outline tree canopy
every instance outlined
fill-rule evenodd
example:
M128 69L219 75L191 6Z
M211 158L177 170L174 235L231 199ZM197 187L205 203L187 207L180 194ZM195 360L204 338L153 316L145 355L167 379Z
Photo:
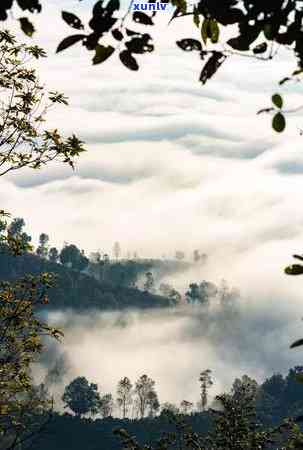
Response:
M62 399L65 403L65 407L69 407L75 414L79 416L89 413L95 414L99 411L101 401L100 396L97 389L98 389L97 384L91 383L84 377L77 377L66 387Z

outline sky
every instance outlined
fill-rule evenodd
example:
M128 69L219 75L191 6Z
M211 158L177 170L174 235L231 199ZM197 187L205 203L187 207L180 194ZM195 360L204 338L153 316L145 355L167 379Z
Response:
M234 57L227 60L214 78L202 87L198 81L201 64L197 55L183 52L174 44L176 39L199 36L190 23L177 21L168 27L168 15L161 15L154 30L156 52L138 57L141 71L133 73L122 66L116 56L100 66L91 66L89 55L79 45L55 56L54 50L61 39L70 33L68 26L61 23L54 2L40 18L35 18L37 42L47 49L49 57L39 65L41 78L50 89L63 91L70 99L70 107L58 107L50 113L48 125L69 133L75 133L86 143L87 151L78 161L75 171L56 163L39 172L27 170L11 174L0 180L1 207L25 219L28 229L36 239L42 231L49 234L51 244L61 248L64 242L75 243L87 253L99 249L103 252L111 252L114 241L120 241L123 253L135 250L139 256L150 257L171 256L178 250L184 250L189 258L196 247L209 255L209 263L202 273L190 271L175 279L175 285L181 289L188 283L202 278L217 282L223 278L240 289L242 294L258 312L259 327L263 312L270 323L273 311L285 320L284 325L288 327L291 319L295 328L286 328L289 341L300 332L301 297L302 281L285 276L282 269L291 262L291 254L301 252L303 233L302 191L303 175L302 138L299 131L303 123L302 113L290 114L286 132L279 136L272 131L269 116L256 114L259 109L269 106L271 95L281 90L277 83L295 68L295 61L287 54L281 53L275 61L269 63ZM287 108L301 106L300 85L283 88ZM64 1L62 8L87 14L86 6ZM284 334L277 349L277 355L287 351L288 341Z

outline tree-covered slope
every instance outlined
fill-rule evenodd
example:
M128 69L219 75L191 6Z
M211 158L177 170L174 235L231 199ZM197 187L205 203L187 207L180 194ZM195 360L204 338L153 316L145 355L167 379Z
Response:
M170 302L167 298L144 291L142 291L134 287L128 287L120 283L116 283L108 281L100 281L91 276L77 270L74 270L61 264L51 262L32 253L28 253L16 258L6 253L0 253L0 279L9 280L19 278L27 274L35 275L44 272L50 272L56 274L56 286L49 291L49 303L48 308L57 309L67 308L82 309L95 308L103 310L114 310L128 308L141 308L164 307L169 306Z

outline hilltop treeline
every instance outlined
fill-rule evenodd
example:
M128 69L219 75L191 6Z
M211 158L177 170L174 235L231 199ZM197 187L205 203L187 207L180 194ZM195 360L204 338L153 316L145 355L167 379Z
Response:
M181 303L200 304L207 306L213 301L217 301L223 306L230 306L235 298L239 297L239 293L235 288L230 289L224 279L218 287L209 281L189 282L188 290L182 295L170 284L165 282L165 278L185 271L194 265L203 266L207 261L207 255L194 249L190 262L185 260L185 252L177 251L174 258L169 260L162 259L139 259L137 253L128 254L126 258L121 258L121 248L118 242L114 244L112 256L98 251L87 256L84 250L79 248L74 244L65 243L61 250L51 246L49 236L45 233L40 233L38 246L34 248L31 244L32 238L25 230L25 221L21 218L15 218L8 227L9 234L14 239L21 239L30 249L18 258L11 255L2 243L0 255L0 279L15 280L29 273L35 275L47 272L56 274L56 282L49 294L48 309L81 309L119 310L129 308L149 308L174 306Z
M120 379L115 395L99 393L97 385L90 383L83 377L78 377L65 387L63 398L66 405L74 413L55 414L48 427L47 435L41 435L38 442L31 448L35 450L42 447L46 450L54 448L61 450L85 448L89 450L97 449L101 445L108 450L117 450L121 448L121 444L114 433L116 429L125 429L130 436L135 436L140 446L149 445L159 440L163 433L172 433L176 424L181 421L189 426L193 432L205 437L209 435L218 424L219 417L222 425L223 417L226 428L231 425L231 411L238 414L239 427L247 427L247 432L253 428L257 432L268 433L285 422L286 417L289 423L301 413L303 406L303 385L298 382L303 373L303 367L299 366L289 370L287 376L276 373L260 384L246 375L234 380L231 390L209 402L209 393L214 383L210 370L202 371L199 378L200 394L196 404L185 400L178 405L167 403L160 404L154 380L143 374L134 384L126 377ZM113 417L114 403L116 404L116 412L121 418ZM142 411L142 399L147 401ZM235 424L233 432L240 433Z

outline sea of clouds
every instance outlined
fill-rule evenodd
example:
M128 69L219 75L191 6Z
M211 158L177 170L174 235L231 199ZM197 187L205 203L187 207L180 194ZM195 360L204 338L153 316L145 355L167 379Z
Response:
M302 113L290 115L286 132L277 136L271 129L269 116L255 115L259 109L270 105L271 94L280 89L276 83L295 68L295 61L283 53L272 63L230 57L214 78L204 87L197 81L201 65L198 55L186 54L176 47L174 39L198 35L190 23L178 21L167 27L167 17L161 16L155 29L156 53L138 57L140 72L133 73L124 68L116 57L101 66L91 67L88 53L79 46L55 56L54 51L58 42L70 32L51 7L43 17L34 19L39 33L37 38L49 51L50 57L40 65L41 76L50 88L64 91L70 98L70 107L58 107L50 114L49 125L77 135L86 142L88 152L80 158L75 171L55 164L38 172L27 170L0 179L0 207L25 218L29 229L36 239L41 232L49 233L52 244L62 247L64 241L75 243L89 252L98 249L110 253L114 241L120 241L123 252L137 251L139 256L156 257L183 249L189 255L195 247L208 254L210 259L206 268L190 270L169 280L181 291L191 282L206 279L217 283L221 278L240 288L243 298L240 315L227 322L217 315L206 319L202 311L188 309L163 312L129 312L122 327L119 314L79 317L73 313L57 318L66 330L63 348L70 362L70 368L64 382L80 373L98 382L104 391L112 390L119 377L128 375L134 379L144 372L155 378L162 400L192 400L198 396L197 374L205 368L213 368L217 383L214 388L219 391L237 375L246 372L260 379L276 370L286 371L290 365L301 362L300 352L287 349L291 340L301 335L302 280L289 278L282 271L293 253L301 251L303 232L302 188L303 165L302 138L298 133L303 121ZM298 85L285 88L287 108L299 106L302 102ZM59 23L55 34L46 24L55 20ZM84 15L89 13L84 6L78 5ZM71 9L70 2L63 2L63 8Z

